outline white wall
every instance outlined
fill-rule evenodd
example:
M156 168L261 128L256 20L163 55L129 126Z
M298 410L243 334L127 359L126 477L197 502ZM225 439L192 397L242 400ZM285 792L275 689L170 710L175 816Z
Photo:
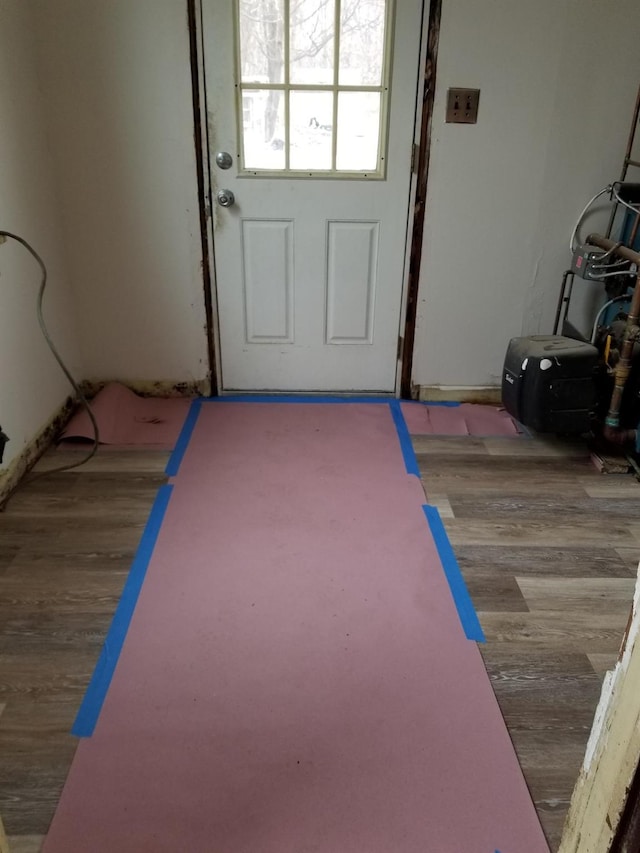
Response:
M481 0L444 0L430 176L413 379L420 385L483 385L499 383L506 342L513 335L550 330L561 273L569 261L566 245L573 220L591 193L618 174L640 70L638 0L618 0L603 12L600 0ZM185 0L34 0L38 11L38 54L79 324L86 378L176 380L203 379L207 369ZM461 85L481 87L479 124L473 126L444 124L446 88Z
M38 0L38 45L41 71L77 309L86 379L197 381L207 376L205 321L200 245L186 0Z
M80 369L72 302L62 246L58 207L51 181L52 167L46 143L41 94L38 88L33 43L32 3L27 0L1 0L0 6L0 229L15 232L27 239L42 256L49 269L50 276L44 304L45 316L61 353L77 374ZM46 423L70 393L66 380L46 347L37 324L35 304L41 275L36 264L21 246L10 241L0 247L0 424L11 439L5 450L3 470Z
M561 274L569 262L567 243L575 219L589 197L619 175L640 74L640 17L636 0L623 0L603 5L601 0L538 0L529 3L506 0L443 0L430 173L419 298L413 380L420 385L499 385L506 344L513 335L551 332ZM457 86L481 88L478 124L474 126L444 124L446 89Z

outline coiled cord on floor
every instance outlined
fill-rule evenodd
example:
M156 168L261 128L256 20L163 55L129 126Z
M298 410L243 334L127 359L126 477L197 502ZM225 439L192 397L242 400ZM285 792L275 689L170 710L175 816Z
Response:
M99 428L93 412L84 393L74 379L58 351L50 335L45 322L43 312L43 300L48 278L46 265L34 248L23 237L8 231L0 230L0 237L5 237L14 240L23 246L37 262L42 273L42 277L37 299L37 317L41 331L50 350L71 386L77 398L86 410L92 425L94 434L92 447L89 453L76 462L38 472L33 477L45 476L50 474L62 472L76 468L88 462L95 454L99 445Z

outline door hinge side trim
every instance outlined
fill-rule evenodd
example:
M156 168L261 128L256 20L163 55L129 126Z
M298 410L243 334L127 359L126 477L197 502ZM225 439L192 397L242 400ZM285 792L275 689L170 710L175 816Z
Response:
M402 336L398 336L397 351L397 361L401 361L403 357L404 343L404 339Z
M412 145L411 166L411 174L417 174L419 157L419 145L415 143Z

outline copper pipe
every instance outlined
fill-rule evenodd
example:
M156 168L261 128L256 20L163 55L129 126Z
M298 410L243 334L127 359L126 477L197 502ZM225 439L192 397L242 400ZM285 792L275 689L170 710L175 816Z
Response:
M633 248L636 238L640 224L640 213L636 213L634 223L630 235L628 242L630 247Z
M640 266L640 253L633 250L625 246L615 242L597 233L592 233L587 238L586 243L603 249Z
M632 364L633 347L640 333L638 322L640 318L640 271L639 271L633 293L620 354L620 358L616 366L615 373L614 386L603 432L605 439L619 444L636 439L636 430L620 430L620 411L624 390L628 379ZM601 248L635 264L640 268L640 254L625 246L619 245L599 234L591 234L587 239L587 243Z

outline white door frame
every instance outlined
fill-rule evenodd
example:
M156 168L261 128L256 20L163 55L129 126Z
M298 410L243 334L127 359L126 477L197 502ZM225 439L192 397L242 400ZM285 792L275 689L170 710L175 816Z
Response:
M215 362L210 368L212 384L219 394L222 388L220 335L215 258L215 243L212 212L213 198L212 193L209 139L211 135L207 106L204 67L204 40L202 10L202 0L187 0L194 10L197 56L191 58L197 69L198 91L201 116L201 134L195 143L201 147L204 166L206 229L206 245L210 282L213 327L209 332L213 338ZM398 336L403 338L406 321L409 270L417 180L414 172L411 177L410 191L407 206L407 226L405 236L405 255L402 276L401 306L398 329ZM424 0L422 11L422 26L414 116L414 144L419 145L422 125L423 107L422 89L424 78L423 71L426 59L429 19L429 0ZM398 358L396 369L395 397L400 397L401 388L402 358Z

